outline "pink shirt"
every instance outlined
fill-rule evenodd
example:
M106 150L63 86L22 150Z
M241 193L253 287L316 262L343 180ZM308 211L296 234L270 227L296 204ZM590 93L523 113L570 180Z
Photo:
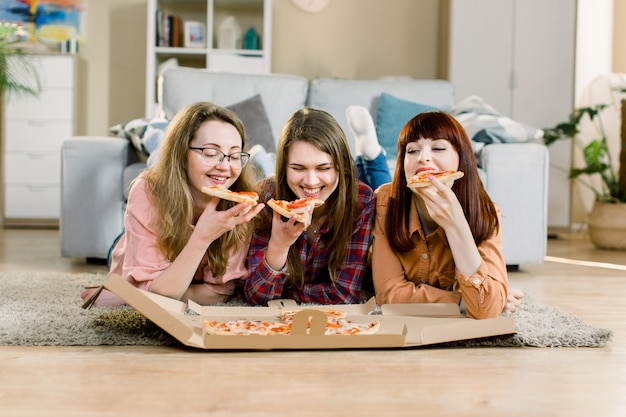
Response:
M159 223L156 219L156 211L148 197L144 178L139 178L134 184L129 193L124 221L125 227L125 232L116 245L112 253L110 273L117 273L140 289L148 290L152 280L162 272L172 263L158 246L157 241ZM238 250L231 252L225 274L220 277L214 277L208 266L208 258L205 254L194 276L194 281L201 282L216 293L230 296L235 290L236 280L246 278L248 273L245 267L245 261L249 245L245 244Z

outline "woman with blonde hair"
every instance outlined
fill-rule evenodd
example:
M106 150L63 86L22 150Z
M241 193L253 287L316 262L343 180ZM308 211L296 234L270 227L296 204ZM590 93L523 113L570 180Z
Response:
M275 298L290 298L302 303L338 304L359 302L361 288L367 265L367 257L373 225L374 207L374 196L371 188L358 180L357 170L344 132L336 120L327 112L310 108L305 108L295 112L283 127L277 148L276 176L265 179L259 191L261 202L271 198L290 201L295 199L312 198L323 200L324 204L313 211L310 225L296 222L294 218L284 221L279 214L266 207L261 225L253 235L248 258L250 273L243 289L250 304L262 305Z
M202 192L202 188L218 185L237 191L252 191L253 177L247 166L249 155L246 151L246 135L243 124L232 111L206 102L199 102L190 105L179 112L168 127L162 142L158 162L141 173L131 186L125 214L125 231L112 250L110 273L117 273L139 288L183 301L192 300L201 304L224 302L233 294L238 285L248 274L245 264L252 228L251 219L263 209L262 203L252 208L246 202L238 204L212 197ZM114 305L122 302L109 294L101 299L100 305ZM91 295L86 291L83 298Z

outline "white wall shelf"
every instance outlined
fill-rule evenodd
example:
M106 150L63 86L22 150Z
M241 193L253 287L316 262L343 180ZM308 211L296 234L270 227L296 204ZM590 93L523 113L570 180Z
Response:
M272 21L272 0L149 0L147 11L146 101L145 106L146 117L151 117L157 114L157 84L159 69L162 64L167 65L168 60L175 59L177 65L209 69L217 71L244 73L271 73ZM204 23L204 46L184 47L184 35L178 47L158 45L157 36L157 15L158 11L171 15L178 16L180 32L184 33L185 21ZM218 49L219 27L227 16L233 16L241 29L241 48ZM253 27L259 36L259 49L243 49L243 38L249 27Z

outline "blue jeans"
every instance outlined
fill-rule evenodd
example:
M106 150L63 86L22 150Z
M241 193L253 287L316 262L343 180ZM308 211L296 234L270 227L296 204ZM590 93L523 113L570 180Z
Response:
M108 251L107 256L107 266L110 271L111 264L111 261L113 249L114 249L118 242L124 234L125 233L125 229L123 229L123 230L114 240Z
M381 185L392 181L392 180L385 154L381 151L377 157L373 160L367 160L361 156L357 156L355 160L358 170L359 180L369 185L374 190L378 188Z

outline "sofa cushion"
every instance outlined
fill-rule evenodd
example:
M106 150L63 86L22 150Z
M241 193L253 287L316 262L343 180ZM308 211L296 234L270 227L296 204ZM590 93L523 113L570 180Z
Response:
M340 125L346 133L351 150L354 155L354 138L350 133L349 127L345 113L346 108L351 105L359 105L369 109L373 119L377 119L378 100L383 92L390 94L401 99L417 102L432 106L447 112L455 103L454 86L446 80L422 80L402 78L397 78L373 80L350 80L330 78L319 78L311 81L307 106L327 111L336 118Z
M267 113L260 94L257 94L243 101L227 106L231 110L240 118L244 125L249 139L248 144L248 150L256 145L261 145L267 152L275 152L276 148L274 138Z
M303 107L306 102L308 87L308 80L301 76L278 74L244 74L219 72L203 69L176 67L165 70L159 80L159 102L165 117L169 119L179 110L189 104L198 101L209 101L222 106L228 106L259 94L266 109L272 133L278 135L288 118L297 110Z
M375 125L379 143L384 148L389 159L396 159L397 153L397 140L400 132L406 123L416 115L423 112L434 110L438 110L436 107L406 100L401 99L389 94L383 92L380 96L378 103L377 114Z

